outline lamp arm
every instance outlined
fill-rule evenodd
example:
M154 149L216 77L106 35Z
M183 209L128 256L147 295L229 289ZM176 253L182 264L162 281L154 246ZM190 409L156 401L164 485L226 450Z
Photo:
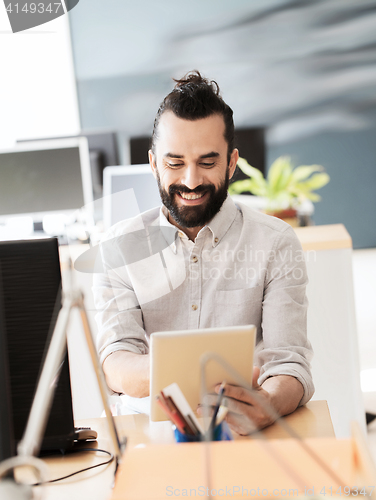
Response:
M64 295L63 304L58 317L48 350L32 405L29 417L23 437L18 446L18 456L36 456L39 452L56 385L55 381L65 354L67 328L71 312L74 307L79 308L85 336L104 406L117 464L121 462L121 456L127 440L120 442L112 415L108 403L106 385L103 372L95 348L84 303L84 297L81 291L73 290Z

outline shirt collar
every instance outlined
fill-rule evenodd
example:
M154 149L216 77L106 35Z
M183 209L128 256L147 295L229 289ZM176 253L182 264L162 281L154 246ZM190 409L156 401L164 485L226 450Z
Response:
M212 233L212 245L213 247L217 246L228 230L235 219L238 210L232 198L228 195L222 206L220 210L214 217L207 225Z
M161 231L166 241L176 255L177 252L176 241L176 234L179 230L175 225L171 224L168 220L168 211L167 209L163 204L160 208L160 215L159 219L161 228ZM170 230L173 229L175 230L175 238L173 242L171 244L171 238L168 238L164 233L163 229L164 227L169 228L168 233L170 236Z
M237 212L237 208L231 197L228 195L219 212L214 217L205 227L209 228L212 233L212 245L213 247L217 246L232 224L235 219ZM175 226L168 221L168 209L162 204L160 211L160 224L163 234L163 227L174 228L176 232L182 233L182 237L189 238ZM171 245L167 240L175 254L176 252L176 238Z

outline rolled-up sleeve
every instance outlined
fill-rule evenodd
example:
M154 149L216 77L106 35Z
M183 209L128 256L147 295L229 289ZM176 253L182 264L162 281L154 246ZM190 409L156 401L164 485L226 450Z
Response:
M256 347L257 361L261 368L259 383L261 384L269 377L279 375L289 375L299 379L304 389L304 395L299 405L304 405L314 394L314 387L310 368L310 364L313 354L311 345L307 338L307 306L306 287L308 280L304 255L299 240L291 227L287 227L276 240L268 261L265 277L262 316L262 342Z

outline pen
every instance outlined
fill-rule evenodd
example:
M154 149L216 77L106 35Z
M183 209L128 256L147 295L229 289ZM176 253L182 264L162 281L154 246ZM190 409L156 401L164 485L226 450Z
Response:
M222 423L222 422L225 418L228 412L227 401L228 400L223 400L218 412L215 424L215 428L216 427Z
M215 407L211 422L209 427L209 431L212 436L214 431L217 416L219 409L221 405L224 393L226 383L224 380L221 384L218 395L217 403Z

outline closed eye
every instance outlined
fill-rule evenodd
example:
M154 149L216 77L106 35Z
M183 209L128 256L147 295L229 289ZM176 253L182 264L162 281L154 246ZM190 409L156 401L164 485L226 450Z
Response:
M180 164L172 163L169 162L167 163L168 167L173 168L178 168L183 166L183 164Z

